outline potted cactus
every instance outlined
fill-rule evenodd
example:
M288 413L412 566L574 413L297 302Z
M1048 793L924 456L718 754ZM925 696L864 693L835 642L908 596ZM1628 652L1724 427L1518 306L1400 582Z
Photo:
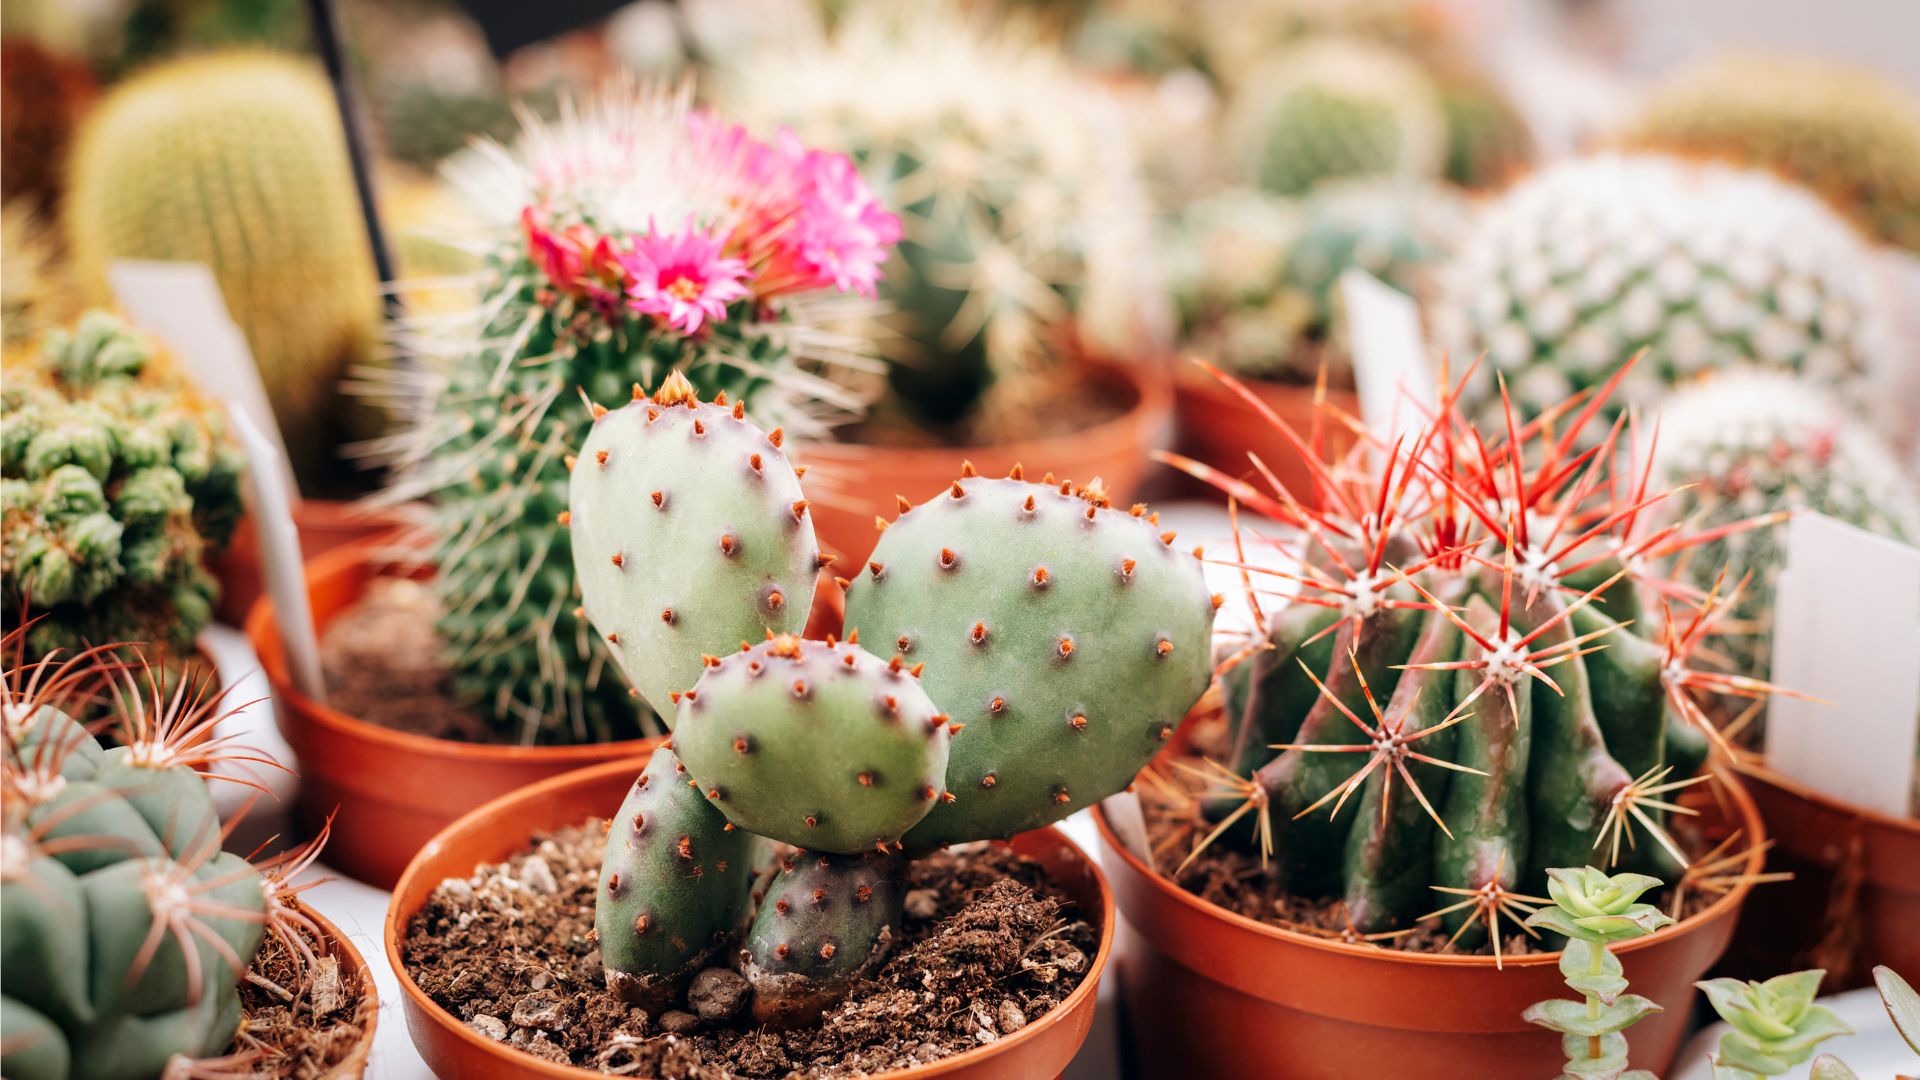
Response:
M167 691L155 671L101 649L22 661L31 627L22 627L0 643L10 662L0 693L6 739L0 777L0 915L6 943L0 961L6 996L0 999L0 1069L17 1080L157 1080L165 1076L258 1074L359 1077L365 1069L377 1011L371 974L343 935L301 904L295 876L312 862L325 838L257 865L220 849L227 835L207 788L220 763L272 762L212 731L231 710L205 679L183 680ZM101 696L110 704L111 747L73 718L80 707Z
M842 155L808 149L788 137L768 144L691 108L688 93L613 84L592 99L569 104L552 124L530 118L513 147L490 143L448 166L448 181L470 204L461 220L466 244L484 258L472 311L422 315L416 338L421 373L395 386L402 403L414 403L391 441L398 478L387 500L432 502L431 538L420 565L393 569L364 547L312 565L308 578L321 631L344 617L398 615L395 638L425 647L434 716L452 711L461 726L425 731L413 702L392 717L393 700L374 693L354 717L293 692L268 608L256 609L249 628L275 687L283 728L304 765L303 814L310 823L339 803L345 816L334 864L366 880L391 884L416 848L447 822L495 794L566 769L636 753L652 725L579 608L568 531L558 525L576 433L593 418L585 396L625 395L632 385L658 386L676 372L797 432L815 432L860 408L860 398L834 379L834 363L853 355L832 326L837 312L870 293L897 227ZM394 577L425 579L430 595L400 604L385 585ZM379 648L330 674L339 683L388 661ZM789 595L804 624L812 572Z
M980 476L968 467L928 504L901 509L848 594L846 639L794 637L817 549L810 505L777 435L755 426L738 405L701 401L677 378L666 391L600 415L576 458L567 519L588 615L642 695L675 717L672 740L645 760L599 767L506 797L455 824L406 873L389 914L388 942L424 1056L459 1071L568 1076L470 1026L455 988L431 977L430 961L463 922L456 908L474 865L532 849L534 835L612 811L590 887L568 892L576 911L590 904L603 977L571 975L559 988L563 1011L612 1012L624 1032L663 1026L688 1038L694 1063L723 1069L747 1030L832 1030L871 1007L870 1027L897 1027L880 1002L861 999L890 985L889 954L919 955L929 915L914 898L930 859L986 859L981 841L1007 841L1044 863L1051 893L1072 898L1071 918L1104 936L1111 926L1099 873L1049 824L1128 785L1211 681L1207 645L1216 606L1194 555L1176 549L1141 506L1117 510L1097 487ZM957 1074L1053 1075L1079 1047L1104 953L1096 952L1070 997L1046 1015L979 1022L983 1044L951 1065ZM938 1059L954 1051L937 1019L899 1039L884 1032L846 1058L809 1057L830 1075ZM511 943L462 937L453 946L475 961ZM575 1046L565 1061L585 1065L612 1046ZM720 1009L711 988L732 979L739 988ZM645 1072L659 1059L621 1059Z
M1071 70L1061 56L1017 17L996 27L950 0L923 3L857 2L838 18L831 32L743 53L725 71L723 98L759 123L791 125L802 137L849 150L876 191L901 212L903 236L880 292L892 309L865 328L874 350L890 362L872 415L831 443L807 439L798 454L814 469L820 532L843 575L860 568L875 540L872 519L890 508L896 494L922 500L945 485L954 458L964 456L989 473L1003 473L1016 461L1044 461L1072 475L1103 477L1115 496L1126 497L1137 484L1169 418L1161 361L1170 343L1170 314L1153 247L1151 212L1123 116L1102 88Z
M1694 775L1715 736L1697 695L1764 695L1768 687L1695 662L1729 597L1664 578L1660 559L1711 537L1649 524L1650 491L1623 421L1585 451L1578 446L1631 364L1594 395L1560 405L1550 423L1522 425L1510 408L1500 435L1482 437L1458 411L1463 382L1446 389L1431 420L1388 445L1362 444L1342 463L1313 465L1319 510L1285 489L1221 479L1226 492L1296 538L1261 529L1227 561L1243 568L1261 632L1223 643L1223 715L1196 725L1166 785L1143 786L1153 858L1120 845L1102 819L1119 902L1135 932L1123 937L1123 977L1144 1062L1162 1068L1177 1060L1217 1075L1340 1076L1355 1039L1368 1045L1373 1076L1540 1077L1558 1065L1557 1046L1521 1024L1522 1008L1550 991L1557 946L1516 925L1538 906L1550 869L1602 858L1608 870L1651 871L1677 884L1657 901L1681 918L1673 929L1620 949L1647 997L1668 1007L1635 1043L1640 1063L1660 1068L1679 1046L1685 989L1719 957L1761 859L1759 818L1737 780ZM1710 780L1723 799L1699 815L1685 801Z

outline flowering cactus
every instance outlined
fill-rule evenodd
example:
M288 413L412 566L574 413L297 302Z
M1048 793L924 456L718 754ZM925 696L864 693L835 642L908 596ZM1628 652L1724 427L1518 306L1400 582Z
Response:
M167 660L185 654L210 618L218 586L204 568L205 557L225 545L241 511L239 487L244 461L217 407L199 398L163 354L113 316L95 310L70 327L49 332L36 352L7 355L0 451L0 496L5 508L0 601L9 630L23 614L35 620L24 641L29 658L115 641L150 641Z
M585 398L623 399L633 385L660 386L675 374L802 433L816 433L860 406L860 399L823 375L820 365L846 357L846 344L825 322L845 294L871 296L900 223L875 200L846 156L807 149L788 134L769 144L690 109L686 94L616 86L547 124L532 119L512 149L493 144L448 165L448 180L473 206L464 223L469 247L486 259L480 306L467 316L423 316L419 335L428 370L415 420L398 441L401 475L391 498L434 497L438 588L448 613L442 622L460 691L521 741L597 740L635 732L635 713L607 666L607 651L578 608L568 531L552 524L567 507L568 454L592 410ZM811 582L796 579L786 595L803 599Z
M802 641L785 632L786 605L767 606L768 589L787 589L777 553L812 549L804 502L788 502L792 472L741 409L718 411L690 399L673 406L640 399L601 414L574 469L568 528L586 533L574 545L594 626L611 639L660 623L675 719L671 749L657 750L609 829L596 917L610 987L655 1008L724 942L740 939L757 1020L783 1026L817 1015L887 954L900 914L906 857L954 842L1005 837L1047 824L1121 789L1160 747L1211 679L1207 645L1218 598L1207 595L1197 555L1179 551L1142 506L1114 510L1096 486L979 477L968 466L944 493L892 521L849 600L847 640ZM805 848L776 860L755 909L749 834ZM690 573L715 586L684 618L665 619L658 588L676 589ZM706 650L697 681L678 666L688 650ZM653 483L669 473L693 481L657 497ZM707 548L733 565L689 571ZM602 558L599 537L619 537L619 555ZM885 661L860 644L860 633L893 652ZM667 539L679 514L695 539ZM660 439L701 444L683 457ZM632 515L664 515L661 525L631 524Z
M1807 1061L1821 1042L1853 1032L1830 1008L1813 1003L1825 972L1817 969L1777 976L1762 982L1720 978L1697 983L1716 1013L1732 1028L1722 1036L1713 1060L1715 1080L1748 1080L1785 1075L1795 1066Z
M1583 995L1583 1001L1548 1000L1527 1008L1524 1019L1561 1034L1568 1061L1562 1077L1570 1080L1657 1080L1651 1072L1627 1069L1627 1043L1623 1030L1662 1008L1642 996L1625 993L1628 985L1621 963L1607 946L1651 934L1675 921L1650 904L1638 902L1640 896L1661 883L1655 878L1632 873L1610 876L1591 867L1548 869L1552 905L1534 912L1525 920L1528 927L1549 930L1568 938L1559 965L1568 986Z

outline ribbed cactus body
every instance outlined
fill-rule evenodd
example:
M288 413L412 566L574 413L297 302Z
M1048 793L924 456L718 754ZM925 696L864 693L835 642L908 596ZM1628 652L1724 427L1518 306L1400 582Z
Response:
M378 338L379 294L334 99L320 70L298 60L265 53L233 53L182 60L157 67L118 86L86 122L73 150L71 184L63 214L76 274L96 295L104 296L109 263L122 258L204 262L214 271L232 316L245 333L300 480L311 491L341 484L347 468L338 456L353 405L336 391L349 366L370 361Z
M1908 544L1920 542L1920 496L1887 448L1821 388L1789 375L1742 369L1675 394L1663 407L1660 440L1655 464L1657 481L1668 487L1686 487L1672 499L1671 514L1704 527L1720 526L1778 510L1811 510ZM1785 560L1784 533L1778 528L1738 531L1692 553L1685 563L1686 578L1702 589L1710 588L1725 569L1723 592L1748 579L1734 612L1742 625L1719 645L1742 672L1765 679L1770 669L1774 587Z
M1494 400L1492 375L1504 375L1516 403L1529 414L1604 380L1622 361L1644 348L1649 354L1624 384L1617 405L1653 402L1668 385L1746 361L1803 374L1859 398L1883 334L1864 248L1846 224L1809 194L1761 174L1652 156L1598 156L1555 165L1513 187L1486 211L1468 233L1450 269L1436 319L1439 332L1459 357L1486 354L1478 401Z
M218 586L203 567L204 558L224 544L241 512L239 485L244 461L216 406L201 399L150 343L104 312L86 314L72 329L50 332L37 352L7 356L0 466L4 508L4 602L7 628L22 614L44 616L27 637L28 658L92 643L143 641L173 656L186 652L209 618Z
M829 855L804 852L780 862L745 940L741 966L754 992L753 1017L758 1022L779 1028L810 1020L844 995L849 983L880 965L889 951L903 910L905 859L875 852L852 855Z

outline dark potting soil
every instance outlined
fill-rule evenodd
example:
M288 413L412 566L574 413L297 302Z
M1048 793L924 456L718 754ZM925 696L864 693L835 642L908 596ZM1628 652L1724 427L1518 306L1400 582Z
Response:
M1338 897L1307 897L1290 894L1255 851L1244 851L1225 841L1216 841L1178 872L1176 883L1194 895L1249 919L1318 937L1416 952L1494 955L1491 939L1472 947L1447 944L1452 931L1443 929L1439 919L1416 921L1412 926L1363 939L1351 926L1343 900ZM1221 761L1229 757L1225 724L1216 713L1192 718L1191 751L1179 768L1164 760L1153 765L1157 782L1136 783L1157 868L1170 877L1215 824L1202 818L1195 797L1212 786L1200 776L1205 760ZM1643 898L1673 916L1688 917L1708 907L1719 895L1692 887L1683 893L1672 882ZM1715 847L1690 818L1672 817L1667 827L1683 851L1694 861ZM1505 957L1553 950L1533 939L1513 921L1501 919L1499 952ZM1432 909L1436 911L1466 897L1434 892ZM1638 843L1655 842L1640 834Z
M304 931L298 931L316 956L311 964L276 934L269 933L241 985L242 1029L231 1053L254 1056L243 1066L248 1075L272 1076L286 1080L319 1080L348 1059L373 1019L373 1003L352 968L321 952L320 942Z
M444 881L409 925L402 954L409 974L434 1002L476 1030L537 1056L615 1074L666 1078L828 1078L860 1076L944 1058L1007 1037L1061 1003L1083 979L1098 943L1095 933L1035 862L998 847L944 852L912 863L904 933L880 968L816 1023L781 1032L754 1027L748 1019L702 1022L687 1001L656 1016L622 1001L607 991L592 926L605 823L596 821L539 838L534 848L465 878ZM696 979L740 986L730 972Z
M400 578L374 578L363 597L330 620L319 640L330 704L341 712L379 726L429 737L468 742L498 743L510 741L498 728L461 703L453 692L451 673L445 662L445 645L435 626L443 610L438 599L424 583Z

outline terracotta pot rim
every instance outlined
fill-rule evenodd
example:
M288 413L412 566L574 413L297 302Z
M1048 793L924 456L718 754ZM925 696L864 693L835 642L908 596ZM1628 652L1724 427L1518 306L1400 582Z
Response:
M311 906L302 904L299 912L315 924L328 946L328 954L340 960L344 952L359 984L359 999L355 1007L354 1020L361 1025L361 1035L346 1058L324 1073L325 1080L350 1076L363 1076L373 1049L381 1010L377 986L371 967L360 951L336 925Z
M254 647L273 694L281 704L276 715L296 714L329 733L381 745L399 753L479 763L496 763L540 757L556 762L578 759L584 763L604 758L610 750L630 745L637 754L649 740L643 738L610 742L545 746L463 742L421 735L376 725L304 696L293 686L273 618L272 596L263 593L248 613L244 631ZM357 564L370 564L378 575L393 561L377 557L377 552L392 545L377 536L341 545L306 562L304 577L310 591L314 579L329 576ZM269 629L273 630L271 649L264 647Z
M387 960L397 978L403 995L422 1013L466 1043L496 1059L513 1063L533 1075L557 1078L605 1077L604 1073L545 1061L479 1034L437 1004L416 985L401 956L401 936L404 929L403 913L398 910L400 898L410 893L427 857L438 852L448 838L474 828L478 819L494 812L497 805L533 798L546 792L613 774L636 775L647 764L644 755L585 767L532 784L482 804L444 828L414 855L392 891L382 931ZM1087 973L1068 997L1014 1034L950 1057L910 1068L872 1074L878 1080L921 1080L961 1069L982 1058L1001 1053L1039 1036L1045 1028L1071 1015L1088 998L1097 994L1099 981L1112 955L1118 915L1111 886L1099 863L1054 826L1032 831L1044 832L1064 846L1078 852L1102 898L1100 936Z
M1920 818L1890 815L1875 809L1858 805L1819 791L1770 768L1759 758L1742 758L1731 762L1733 769L1742 775L1767 784L1836 814L1857 819L1873 827L1920 836Z
M1351 944L1319 937L1256 921L1196 896L1140 861L1113 833L1102 807L1096 804L1093 815L1105 852L1114 854L1165 899L1172 899L1200 916L1224 923L1237 931L1261 937L1278 946L1297 946L1360 959L1432 967L1479 969L1544 967L1559 964L1560 951L1509 956L1500 961L1491 956L1424 953ZM1671 929L1608 947L1617 954L1636 952L1694 932L1737 912L1754 885L1745 879L1702 910L1677 922ZM1736 775L1711 769L1734 805L1743 829L1751 839L1742 875L1756 874L1764 867L1766 835L1763 820L1748 790Z
M973 443L951 446L891 446L829 439L799 441L796 454L803 460L849 460L869 455L952 456L956 458L1017 450L1040 461L1057 453L1056 447L1072 444L1109 441L1120 438L1122 433L1171 410L1173 395L1170 375L1141 370L1154 362L1146 357L1136 361L1086 357L1074 364L1085 372L1120 373L1134 393L1135 400L1119 414L1075 431L996 443Z

